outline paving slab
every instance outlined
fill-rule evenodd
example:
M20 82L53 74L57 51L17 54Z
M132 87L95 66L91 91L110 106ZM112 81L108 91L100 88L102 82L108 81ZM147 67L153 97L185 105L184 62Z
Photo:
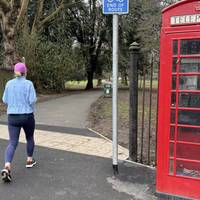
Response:
M73 134L67 133L63 133L51 131L39 130L35 130L35 142L37 146L46 147L54 149L68 151L82 154L98 156L101 157L112 158L112 145L111 141L105 139L94 133L92 134L91 132L86 135ZM0 125L0 139L8 140L8 129L6 125ZM128 151L127 149L120 146L118 147L119 151L119 159L123 160L127 158L128 156ZM26 144L25 135L22 128L19 141Z

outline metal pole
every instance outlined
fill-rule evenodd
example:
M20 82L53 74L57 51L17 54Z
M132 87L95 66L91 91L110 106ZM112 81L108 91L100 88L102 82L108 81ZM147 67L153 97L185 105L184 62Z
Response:
M135 42L131 44L129 49L130 53L130 71L129 75L130 81L130 100L129 119L129 159L133 161L137 162L137 150L138 142L137 144L138 132L138 87L138 68L139 52L140 48L138 43Z
M152 119L151 121L152 117L152 94L153 90L152 92L153 88L153 74L154 62L153 64L154 60L153 55L152 56L151 65L150 80L150 87L149 102L149 125L148 140L148 163L150 166L151 152L151 123Z
M143 148L144 144L144 137L145 123L144 125L145 121L145 98L146 94L145 96L146 92L146 68L144 64L143 69L143 93L142 108L142 121L141 136L141 143L140 158L140 163L143 163L143 156L144 146Z
M117 124L118 118L118 103L117 99L118 89L118 15L113 15L113 76L112 85L113 89L112 102L112 119L113 141L113 162L113 166L114 174L118 174L118 132L117 134L118 126L118 122Z

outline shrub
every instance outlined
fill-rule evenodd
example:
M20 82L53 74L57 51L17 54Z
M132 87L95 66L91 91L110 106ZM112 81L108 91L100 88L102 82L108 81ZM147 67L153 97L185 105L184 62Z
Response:
M23 34L23 36L19 37L18 44L18 50L20 55L26 57L26 63L28 67L28 78L34 82L36 89L40 92L60 92L64 89L68 65L68 60L66 59L70 56L68 51L55 43L48 41L42 40L42 38L35 35L30 36L29 34Z
M13 72L11 71L0 70L0 75L1 73L0 78L0 100L1 102L2 97L6 82L12 78L13 76Z

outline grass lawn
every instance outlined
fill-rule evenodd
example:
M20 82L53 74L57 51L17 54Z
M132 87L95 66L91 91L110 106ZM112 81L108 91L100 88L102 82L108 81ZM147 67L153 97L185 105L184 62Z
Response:
M67 81L65 84L65 88L68 89L85 89L87 84L87 81L83 80L84 81ZM93 84L95 88L97 84L97 82L96 78L94 81L93 79Z

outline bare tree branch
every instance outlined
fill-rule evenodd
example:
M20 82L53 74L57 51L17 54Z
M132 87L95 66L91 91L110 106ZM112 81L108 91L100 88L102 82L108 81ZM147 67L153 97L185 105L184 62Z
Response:
M23 22L25 17L27 13L28 7L30 0L21 0L21 7L16 23L16 28L19 29L21 27L22 23Z
M64 0L62 0L62 1L55 11L53 12L49 15L43 20L41 22L39 26L40 29L42 29L44 25L54 19L57 14L64 8Z
M10 4L11 10L12 8L12 13L15 14L15 13L19 13L19 9L21 8L21 0L12 0Z
M35 30L35 28L36 30L38 25L39 27L39 24L42 14L44 4L44 0L38 0L37 7L37 11L34 19L34 23L33 21L31 32L34 32Z
M3 13L6 13L10 11L10 7L9 3L5 0L0 0L0 11L1 9Z
M55 0L53 0L55 8L57 9L57 4Z
M64 1L65 0L62 0L60 4L54 12L53 12L49 15L43 20L41 22L39 26L40 30L42 30L45 25L46 24L53 20L60 11L65 7L69 8L70 7L79 4L77 3L81 3L81 1L70 3L66 4L65 6Z

